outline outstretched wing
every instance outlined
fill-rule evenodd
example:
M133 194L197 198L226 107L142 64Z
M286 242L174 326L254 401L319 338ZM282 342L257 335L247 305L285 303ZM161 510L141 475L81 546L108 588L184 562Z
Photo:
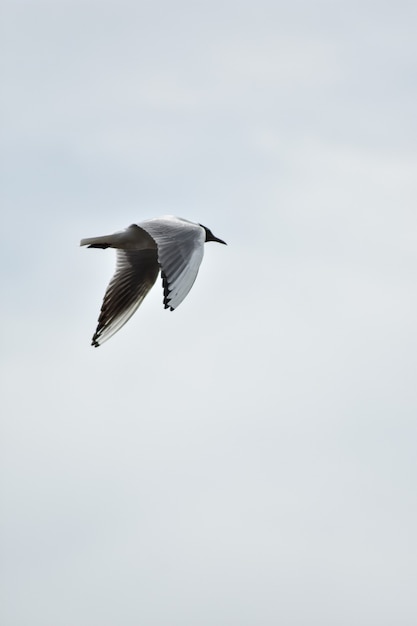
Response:
M107 288L102 305L97 328L92 339L92 345L97 347L113 335L127 322L137 309L155 282L159 272L159 268L156 250L149 249L141 250L122 250L118 248L116 270Z
M173 310L182 302L195 282L204 252L205 232L203 228L197 224L172 217L165 217L154 220L150 220L140 223L141 227L148 232L155 241L158 249L158 259L161 269L164 293L164 307Z

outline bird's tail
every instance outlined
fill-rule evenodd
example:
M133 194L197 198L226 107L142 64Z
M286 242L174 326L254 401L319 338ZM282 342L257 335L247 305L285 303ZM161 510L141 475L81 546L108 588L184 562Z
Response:
M86 238L82 239L79 246L87 246L90 248L100 248L105 249L111 247L118 248L122 240L123 233L116 233L111 235L105 236Z
M97 237L87 238L82 239L80 243L81 246L87 246L90 248L114 248L139 250L150 249L156 249L156 243L152 237L142 228L135 224L133 224L123 231L120 231L110 235Z

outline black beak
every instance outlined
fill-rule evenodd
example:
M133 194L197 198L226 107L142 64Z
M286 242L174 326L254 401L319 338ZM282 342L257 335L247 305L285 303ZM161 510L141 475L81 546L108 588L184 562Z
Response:
M205 231L205 236L206 234L205 241L207 242L212 241L227 245L225 241L221 239L214 236L210 229L201 224L199 224Z

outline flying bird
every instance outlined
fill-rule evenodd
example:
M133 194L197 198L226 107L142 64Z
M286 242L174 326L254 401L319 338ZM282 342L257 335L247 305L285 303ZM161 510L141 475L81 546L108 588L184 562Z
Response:
M209 228L178 217L170 216L163 216L132 225L122 231L106 236L81 239L80 245L92 248L115 248L117 252L116 270L105 292L96 330L92 339L92 346L97 347L117 332L130 318L138 308L154 284L160 271L162 279L164 307L172 311L178 307L190 290L196 278L203 256L205 242L213 241L227 245L224 241L214 236Z

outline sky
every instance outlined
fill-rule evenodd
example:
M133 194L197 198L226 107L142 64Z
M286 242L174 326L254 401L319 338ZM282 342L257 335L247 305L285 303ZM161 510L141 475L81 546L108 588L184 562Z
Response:
M363 0L223 1L4 0L0 9L2 286L1 336L0 620L3 626L277 626L414 626L417 622L417 539L416 383L417 141L416 2ZM104 292L114 268L114 252L79 248L80 238L111 233L132 223L170 213L206 225L229 246L208 244L196 284L175 313L163 310L160 280L129 323L98 350L89 346Z

